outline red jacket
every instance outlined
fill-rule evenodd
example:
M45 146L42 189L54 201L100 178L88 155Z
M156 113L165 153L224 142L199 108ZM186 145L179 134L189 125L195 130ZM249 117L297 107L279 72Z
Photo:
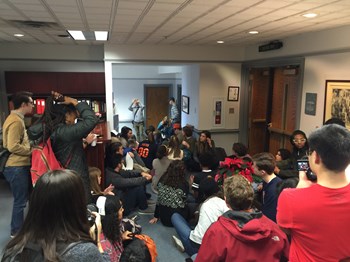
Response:
M279 262L282 255L288 259L289 244L286 236L273 221L262 215L262 212L252 213L242 212L229 210L224 214L209 228L205 234L198 254L195 261L200 262L206 261L210 262L221 261L234 262L241 261L258 261Z

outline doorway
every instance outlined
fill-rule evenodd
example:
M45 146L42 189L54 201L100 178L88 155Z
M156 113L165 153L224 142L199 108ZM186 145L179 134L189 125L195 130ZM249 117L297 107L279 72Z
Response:
M250 97L248 137L248 144L249 150L252 155L262 152L268 152L275 154L279 148L284 148L291 149L291 145L289 141L289 137L296 128L299 91L300 71L299 66L284 66L282 67L260 68L254 68L250 69L249 78Z
M165 117L169 115L169 95L172 85L153 85L144 85L145 94L146 120L146 128L152 125L156 128L161 120Z

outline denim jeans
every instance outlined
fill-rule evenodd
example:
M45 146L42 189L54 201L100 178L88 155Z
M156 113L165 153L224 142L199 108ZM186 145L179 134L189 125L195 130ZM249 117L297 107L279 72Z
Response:
M184 247L187 254L191 256L197 253L199 249L199 245L192 242L189 237L190 237L191 228L187 221L178 213L174 213L171 218L172 223Z
M126 190L127 191L123 193L122 201L123 200L124 211L124 215L128 215L133 209L137 207L142 210L143 210L148 208L146 192L144 186L140 185L140 186L131 187Z
M22 225L24 220L24 209L26 205L29 195L29 189L31 185L30 168L29 166L23 166L21 167L5 167L4 171L4 175L6 179L9 183L14 198L12 214L11 223L11 235L15 235L18 232Z

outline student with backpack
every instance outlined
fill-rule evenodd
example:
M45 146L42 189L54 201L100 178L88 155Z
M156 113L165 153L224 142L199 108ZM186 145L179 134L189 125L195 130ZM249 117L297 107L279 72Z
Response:
M94 112L86 102L79 102L75 99L53 91L51 96L47 98L44 114L37 124L29 128L32 140L35 140L42 135L42 141L46 141L50 138L54 155L63 167L76 171L82 178L86 196L89 202L91 197L89 176L86 155L83 146L83 140L94 128L98 121L98 118L96 117ZM75 122L79 115L79 121L75 123Z
M57 170L51 171L41 176L33 190L29 203L29 210L22 227L13 239L5 247L1 262L16 261L85 261L90 262L109 261L108 255L103 250L98 237L101 230L100 214L92 212L95 222L89 225L87 215L87 204L84 193L84 189L80 176L75 172L71 170Z

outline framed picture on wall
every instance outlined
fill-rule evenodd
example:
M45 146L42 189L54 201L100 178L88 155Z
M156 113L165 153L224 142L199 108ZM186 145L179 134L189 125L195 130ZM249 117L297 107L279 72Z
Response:
M237 86L229 86L228 89L228 95L227 100L230 101L238 101L239 99L239 87Z
M189 114L189 112L190 100L188 96L183 95L182 98L182 111L187 114Z
M326 80L325 108L324 111L324 122L331 118L339 118L345 122L347 128L350 128L350 80Z

